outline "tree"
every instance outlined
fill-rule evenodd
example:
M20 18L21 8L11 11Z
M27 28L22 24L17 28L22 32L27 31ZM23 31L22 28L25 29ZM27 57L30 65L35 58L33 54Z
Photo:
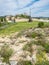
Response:
M32 22L32 19L30 15L29 18L29 22Z

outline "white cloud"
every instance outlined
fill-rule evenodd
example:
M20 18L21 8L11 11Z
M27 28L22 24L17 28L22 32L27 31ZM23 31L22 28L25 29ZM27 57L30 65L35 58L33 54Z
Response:
M34 7L41 7L46 5L49 4L49 0L41 0L37 1L34 5L31 6Z
M29 4L31 1L34 1L34 0L0 0L0 15L6 15L6 14L9 14L10 15L10 14L23 13L25 12L29 14L30 11L30 8L33 8L31 12L32 12L32 16L48 16L49 13L49 10L47 10L47 9L49 9L49 5L47 9L45 8L49 4L49 0L40 0L34 3L32 6L26 8L23 8L24 9L16 10L18 9L25 6L25 5ZM44 10L44 8L46 9ZM37 14L36 12L38 12ZM45 10L46 10L46 11ZM39 11L40 11L40 12Z
M39 12L39 13L34 15L34 16L38 16L49 17L49 9L41 12Z

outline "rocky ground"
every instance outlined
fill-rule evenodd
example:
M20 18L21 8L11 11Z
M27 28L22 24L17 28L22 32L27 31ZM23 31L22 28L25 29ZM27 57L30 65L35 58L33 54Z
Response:
M20 59L27 60L32 61L30 62L36 63L37 59L37 57L36 57L39 52L38 53L39 50L42 51L43 54L44 50L45 52L45 56L46 58L49 62L49 54L49 50L48 50L49 48L47 49L48 51L45 51L45 48L45 47L41 45L46 44L48 44L49 46L49 28L42 28L44 29L40 28L34 28L32 29L33 28L26 30L19 33L20 32L16 32L16 33L11 35L11 36L0 37L0 48L5 44L9 45L10 47L11 48L12 48L14 52L13 53L10 59L8 60L14 60L19 61ZM41 41L39 43L39 40L43 40ZM38 44L37 42L38 40ZM35 34L34 35L34 33L35 33ZM28 45L28 46L27 47L27 45ZM31 49L31 50L30 51L30 49Z

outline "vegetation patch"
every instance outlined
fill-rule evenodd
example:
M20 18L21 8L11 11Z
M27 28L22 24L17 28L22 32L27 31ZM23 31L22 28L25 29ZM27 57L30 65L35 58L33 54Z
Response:
M0 53L1 57L3 57L3 60L1 61L8 63L9 63L9 59L11 56L13 52L13 50L8 46L10 45L5 45L1 48Z
M16 64L19 65L32 65L31 61L27 61L21 60Z
M32 43L27 43L23 48L23 50L28 51L31 53L33 52L32 44L33 45Z

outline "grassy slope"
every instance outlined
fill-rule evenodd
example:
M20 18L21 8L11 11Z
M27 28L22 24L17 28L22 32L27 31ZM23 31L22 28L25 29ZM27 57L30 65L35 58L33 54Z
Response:
M17 22L17 23L10 25L9 23L8 27L7 27L4 29L0 30L0 35L8 35L14 32L16 32L24 30L32 27L36 27L38 23L39 22L29 22L31 23L25 22Z

